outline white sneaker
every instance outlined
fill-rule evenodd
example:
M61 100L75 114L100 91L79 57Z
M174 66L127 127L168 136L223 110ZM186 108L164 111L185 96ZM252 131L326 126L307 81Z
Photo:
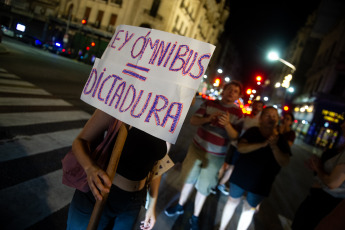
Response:
M220 192L221 190L221 194L222 193L225 195L229 195L229 191L227 187L223 184L219 184L217 187Z

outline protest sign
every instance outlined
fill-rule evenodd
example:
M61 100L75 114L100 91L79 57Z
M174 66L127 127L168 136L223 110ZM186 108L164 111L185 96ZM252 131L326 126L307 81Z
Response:
M81 95L81 99L87 103L105 112L126 123L173 144L175 143L193 98L200 83L215 48L213 45L193 39L157 30L124 25L120 25L116 30L101 58L96 60Z

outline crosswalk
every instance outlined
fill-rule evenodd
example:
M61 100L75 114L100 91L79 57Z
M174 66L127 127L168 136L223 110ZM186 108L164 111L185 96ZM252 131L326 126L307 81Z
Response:
M62 174L61 165L61 160L70 148L72 142L90 116L87 112L78 110L69 103L58 98L13 74L9 73L4 69L0 69L0 174L1 178L0 193L0 205L1 229L27 229L54 213L66 207L70 203L74 190L61 183Z

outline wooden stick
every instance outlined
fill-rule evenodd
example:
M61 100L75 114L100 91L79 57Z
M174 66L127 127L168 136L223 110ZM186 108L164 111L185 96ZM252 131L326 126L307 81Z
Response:
M120 127L118 135L111 155L108 166L106 171L111 181L113 181L122 151L124 145L128 134L128 125L124 123L122 123ZM88 224L87 230L96 230L98 226L101 215L109 193L103 193L102 191L102 197L103 197L101 201L97 200L96 201L93 211Z

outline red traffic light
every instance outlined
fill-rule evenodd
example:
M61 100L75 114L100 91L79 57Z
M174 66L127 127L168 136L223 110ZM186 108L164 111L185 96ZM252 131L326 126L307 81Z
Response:
M256 81L261 82L262 78L259 74L256 78Z
M87 21L86 19L82 19L81 23L84 25L88 22Z
M249 90L248 88L246 92L248 95L252 93L252 91L249 87Z
M87 45L86 50L90 50L90 47L88 46Z
M95 46L95 42L91 42L91 46L94 47Z

